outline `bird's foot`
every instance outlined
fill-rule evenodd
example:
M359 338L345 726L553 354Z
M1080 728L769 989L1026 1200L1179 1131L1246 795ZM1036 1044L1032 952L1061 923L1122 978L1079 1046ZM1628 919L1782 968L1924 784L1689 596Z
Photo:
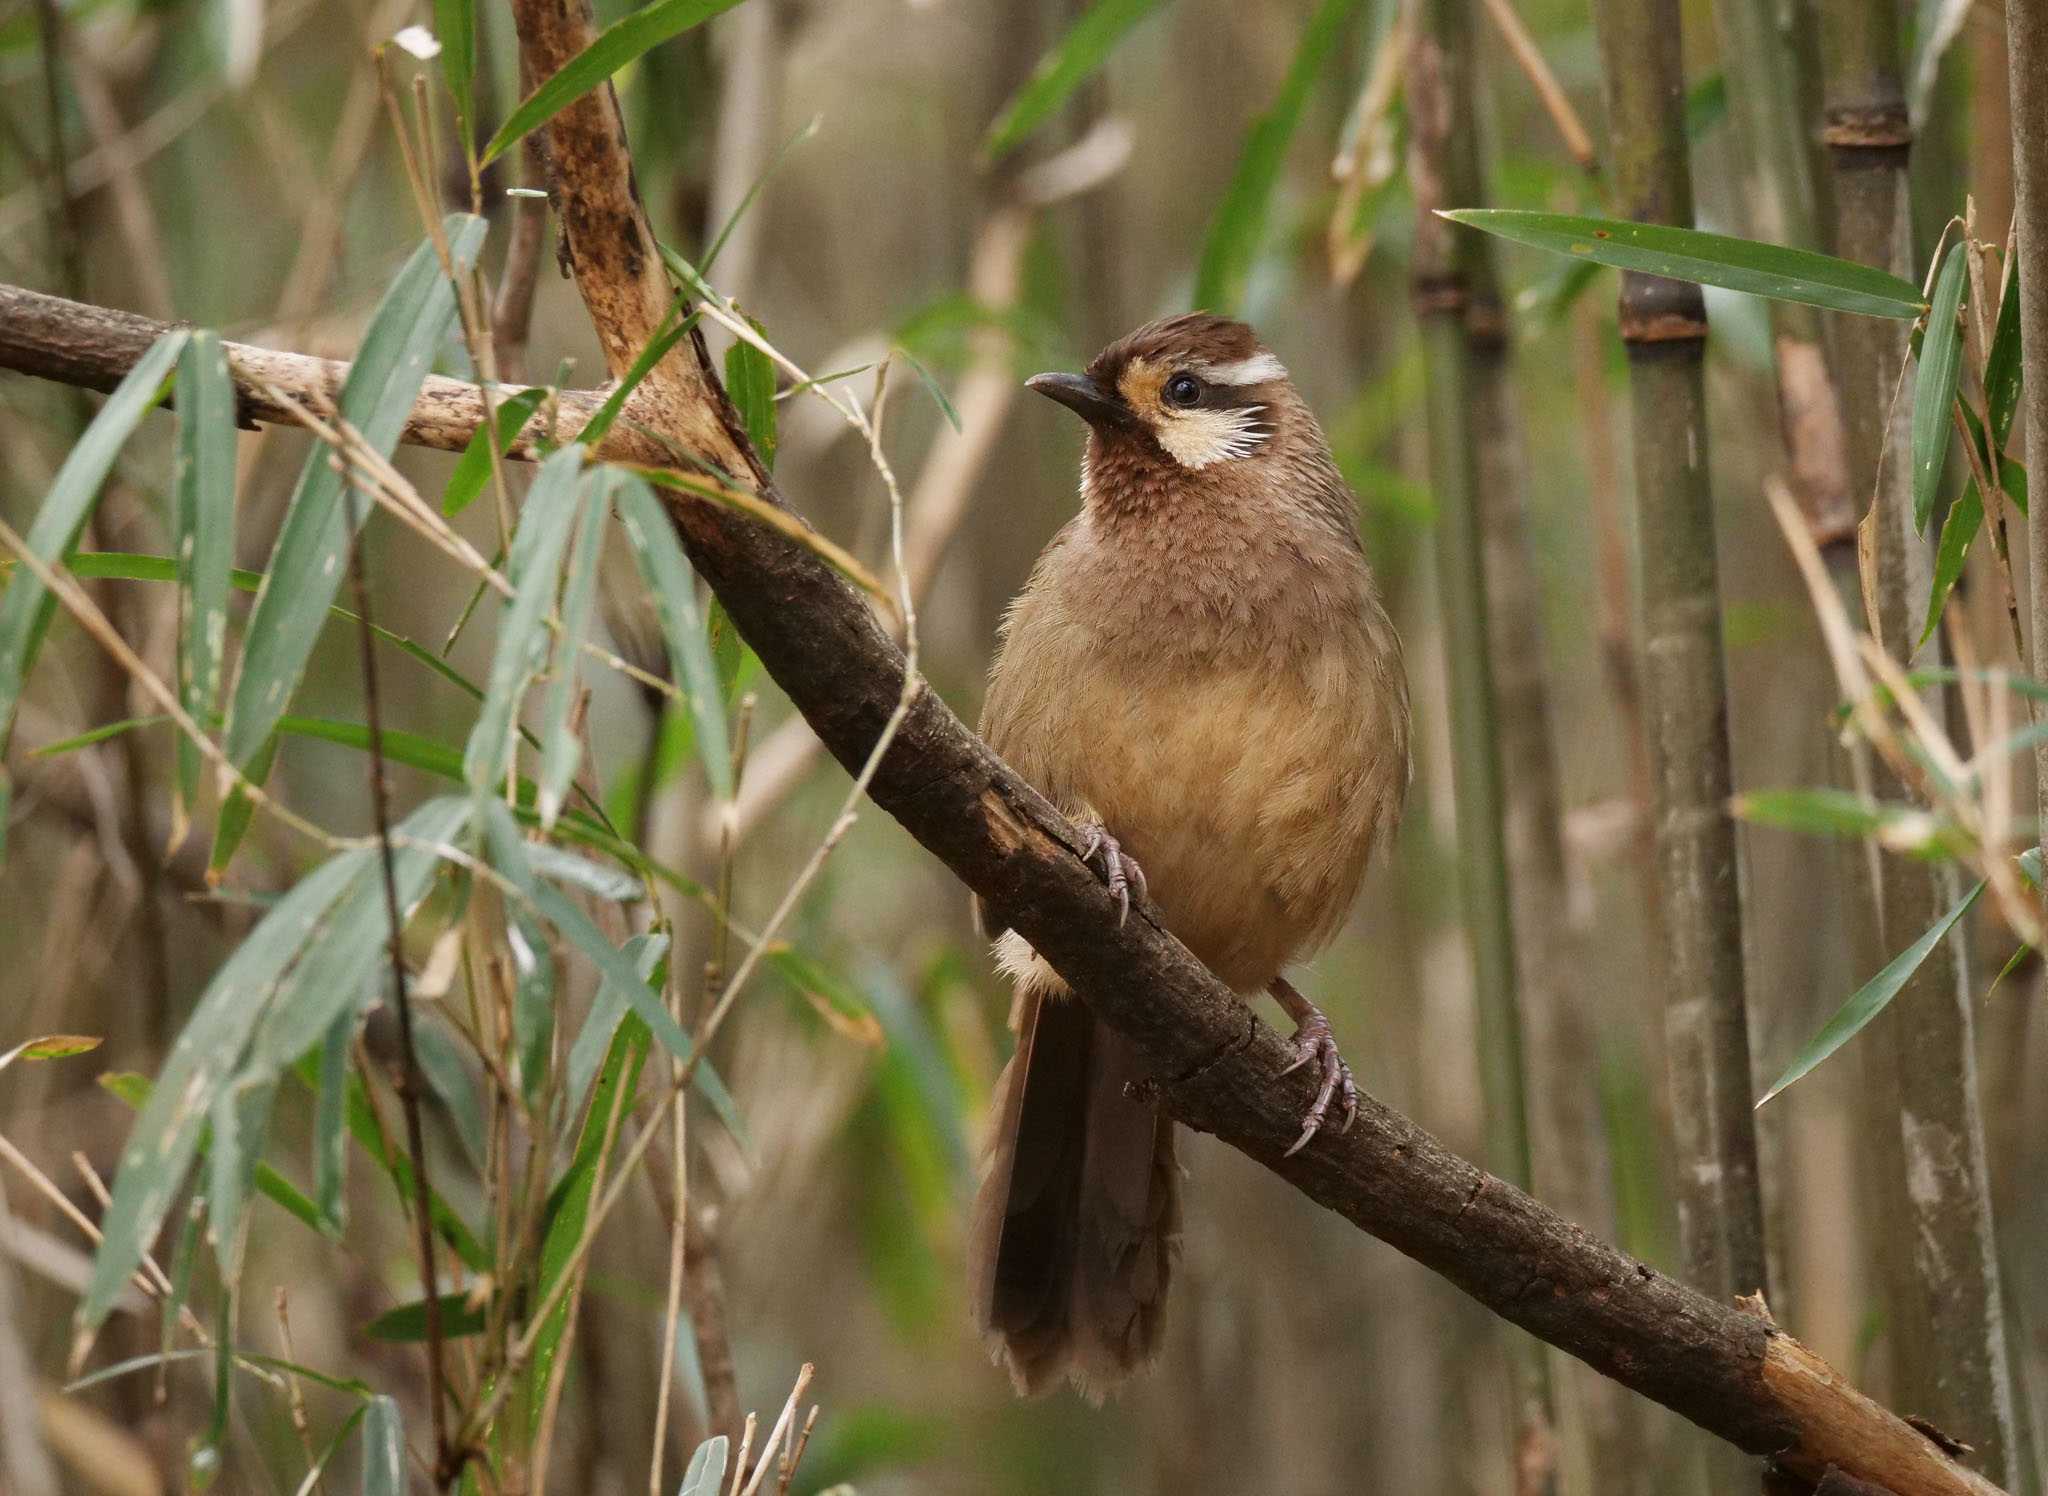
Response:
M1359 1093L1348 1065L1341 1056L1329 1021L1319 1009L1297 997L1306 1007L1293 1036L1296 1058L1281 1074L1286 1075L1313 1063L1320 1081L1317 1096L1305 1114L1303 1132L1285 1154L1290 1157L1304 1148L1328 1120L1333 1101L1340 1103L1343 1118L1339 1131L1347 1133L1357 1118Z
M1110 894L1119 902L1119 928L1128 919L1133 889L1141 901L1146 895L1146 878L1139 864L1122 850L1116 838L1098 821L1088 821L1082 827L1085 837L1080 855L1083 862L1100 869Z

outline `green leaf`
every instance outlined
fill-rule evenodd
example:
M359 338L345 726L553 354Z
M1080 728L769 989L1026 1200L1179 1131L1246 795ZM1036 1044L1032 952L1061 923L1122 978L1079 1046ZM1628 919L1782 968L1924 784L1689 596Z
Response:
M556 1189L542 1242L535 1286L536 1302L545 1300L565 1273L585 1227L601 1167L623 1129L611 1126L615 1103L622 1117L632 1104L648 1049L647 1026L629 1013L614 1034L585 1115L575 1154ZM543 1324L534 1341L527 1404L530 1424L541 1410L559 1346L574 1300L565 1295Z
M673 666L695 722L699 753L711 788L721 800L730 800L734 791L725 708L706 632L696 606L696 583L661 502L645 482L632 476L616 490L619 516L642 577L655 600Z
M613 983L601 984L568 1057L566 1096L570 1115L581 1115L585 1096L628 1011L626 991ZM644 934L629 938L621 952L645 986L656 986L656 976L668 948L668 937L657 934Z
M1684 109L1684 125L1686 140L1697 143L1722 123L1728 113L1728 86L1725 72L1717 70L1701 78L1686 94Z
M553 827L575 774L582 750L582 737L572 721L580 684L584 642L589 630L605 521L609 516L615 472L601 467L583 483L583 511L561 603L562 632L556 647L552 678L544 698L538 734L542 742L542 763L538 781L538 811L543 829Z
M1847 790L1821 787L1754 791L1737 796L1732 805L1734 815L1757 824L1811 834L1861 837L1894 835L1924 825L1937 831L1943 824L1919 806L1879 803Z
M516 107L487 144L480 158L486 165L526 135L653 48L734 6L740 0L656 0L612 24Z
M176 395L179 443L174 503L173 552L178 564L180 589L179 678L181 705L196 722L209 727L217 721L227 627L236 499L236 397L222 342L217 332L193 331L181 357ZM180 816L197 798L202 758L196 745L180 733L176 749Z
M356 849L329 860L302 879L272 909L220 968L175 1042L129 1134L102 1226L103 1237L91 1280L76 1312L77 1329L86 1334L101 1323L155 1236L197 1153L213 1090L226 1082L228 1069L242 1053L266 1003L334 903L371 868L369 849Z
M213 844L209 856L207 878L208 884L219 884L246 834L255 812L255 802L237 782L228 790L217 817ZM255 755L243 768L244 779L260 788L266 782L273 767L277 748L277 736L274 732L260 747Z
M2007 271L2005 287L1984 370L1985 398L1995 453L2002 454L2012 426L2022 388L2023 373L2019 285L2021 268L2016 257Z
M318 443L308 455L248 624L241 664L228 713L225 748L232 763L247 765L261 748L296 688L341 580L351 540L372 506L366 497L347 491L325 445ZM430 242L417 248L378 306L344 382L338 403L340 412L374 451L386 456L393 450L435 355L455 322L456 297ZM482 246L486 225L481 218L452 214L446 221L446 236L458 275L467 272Z
M474 141L471 119L473 110L473 82L476 53L476 24L474 0L434 0L435 29L441 46L440 60L447 85L453 99L459 138L466 153Z
M543 843L528 843L527 856L537 872L607 900L622 903L636 902L645 896L646 888L638 879Z
M1982 525L1983 517L1982 494L1973 479L1951 507L1941 531L1928 609L1919 643L1924 645L1939 625L1946 602L1962 574L1969 548Z
M369 1338L386 1342L413 1343L424 1341L428 1334L426 1299L421 1298L399 1305L374 1318L363 1330ZM467 1293L456 1292L438 1295L441 1334L448 1339L459 1338L482 1333L486 1323L485 1305L471 1305Z
M611 942L582 909L553 886L535 878L523 836L501 800L486 798L479 801L488 836L491 862L571 944L577 947L597 968L606 983L616 987L649 1030L677 1059L688 1062L694 1054L694 1045L629 958ZM725 1085L707 1060L698 1064L693 1083L723 1124L743 1143L746 1137L744 1125Z
M176 329L159 337L117 387L68 454L23 541L29 552L52 566L74 545L99 496L100 489L118 453L144 415L159 400L162 386L183 349L188 334ZM0 751L6 747L18 698L55 607L55 597L23 566L13 575L0 599Z
M1985 884L1979 881L1956 905L1852 996L1823 1027L1757 1102L1758 1108L1809 1073L1881 1013L1918 970L1932 951L1973 905L1984 890Z
M100 1037L72 1034L49 1034L22 1041L0 1055L0 1071L19 1059L34 1062L73 1057L96 1049L104 1042Z
M241 1224L255 1167L260 1160L276 1090L275 1078L258 1077L220 1089L215 1095L211 1109L211 1136L207 1154L207 1202L209 1229L223 1284L232 1289L239 1285L244 1234Z
M716 1435L702 1442L693 1453L677 1496L719 1496L728 1463L728 1436Z
M347 1157L346 1136L346 1108L350 1055L358 1019L352 1011L337 1019L323 1040L318 1063L313 1135L315 1196L321 1215L338 1226L345 1222Z
M922 385L956 433L963 430L959 414L950 399L926 365L907 350L897 350L917 375Z
M257 1162L252 1178L257 1190L288 1213L323 1236L338 1240L342 1237L340 1218L326 1213L270 1164ZM100 1075L98 1085L132 1109L139 1109L152 1092L152 1085L148 1078L131 1072L117 1072ZM207 1135L202 1133L198 1155L204 1157L208 1150Z
M777 442L776 375L773 361L758 348L743 339L735 339L725 355L725 385L748 435L765 468L772 469ZM749 318L758 333L761 325Z
M404 1496L407 1490L405 1445L402 1414L394 1398L380 1395L371 1400L363 1419L361 1440L362 1496Z
M1500 209L1441 210L1441 217L1530 246L1619 268L1841 311L1906 320L1918 319L1929 307L1916 288L1888 272L1821 254L1695 230L1583 216Z
M499 456L508 451L514 439L532 417L549 392L543 388L528 388L503 400L497 408L494 428L480 425L469 440L443 490L442 511L445 516L452 517L462 512L477 498L490 478L492 469L491 448L486 445L487 433Z
M1003 109L989 129L982 148L983 160L992 163L1010 152L1050 117L1103 62L1131 29L1160 5L1160 0L1098 0L1040 61L1031 77Z
M751 184L740 202L736 205L702 257L703 269L706 274L710 272L737 225L751 208L765 185L779 170L793 150L816 135L822 124L823 115L814 115L804 126L787 139Z
M605 400L577 434L574 441L587 448L594 449L614 425L627 400L649 373L698 322L698 314L693 312L679 321L668 322L641 351L623 379L614 386ZM668 317L675 316L673 307Z
M1314 83L1342 37L1359 0L1322 0L1305 26L1293 59L1272 106L1251 123L1237 165L1205 240L1196 277L1194 305L1233 316L1242 306L1246 285L1265 232L1271 201Z
M1950 248L1937 280L1919 357L1911 425L1914 521L1916 531L1924 532L1932 515L1947 456L1961 355L1959 314L1966 280L1967 246L1960 240Z
M532 485L511 543L506 575L515 593L504 607L486 694L464 756L465 777L471 786L488 794L500 790L512 755L517 720L525 691L546 662L550 641L546 623L555 603L563 557L582 498L585 450L571 443L546 459Z

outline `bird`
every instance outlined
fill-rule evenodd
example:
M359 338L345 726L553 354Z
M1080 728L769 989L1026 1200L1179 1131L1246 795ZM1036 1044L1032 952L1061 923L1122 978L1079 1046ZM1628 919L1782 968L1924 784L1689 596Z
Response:
M1133 894L1241 997L1270 992L1296 1024L1294 1069L1313 1065L1319 1088L1294 1149L1356 1117L1357 1088L1327 1019L1284 975L1331 938L1352 906L1373 849L1393 838L1410 780L1409 701L1401 645L1362 545L1355 504L1316 418L1279 359L1244 322L1195 312L1149 323L1107 347L1081 373L1038 374L1026 386L1078 414L1088 427L1077 512L1043 551L1003 621L979 729L989 745L1082 831L1081 849L1127 917ZM1181 1221L1173 1122L1149 1104L1136 1051L1090 1013L1026 941L976 907L999 969L1011 979L1016 1048L995 1089L990 1137L967 1239L970 1299L977 1326L1021 1395L1036 1395L1068 1380L1093 1403L1156 1358Z

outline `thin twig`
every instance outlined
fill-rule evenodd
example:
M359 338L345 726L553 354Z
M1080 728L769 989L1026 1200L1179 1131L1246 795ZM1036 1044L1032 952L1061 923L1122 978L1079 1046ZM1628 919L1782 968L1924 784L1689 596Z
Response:
M1566 149L1578 166L1589 174L1598 172L1597 154L1589 134L1540 49L1509 0L1484 0L1484 6L1509 52L1530 83L1557 130Z

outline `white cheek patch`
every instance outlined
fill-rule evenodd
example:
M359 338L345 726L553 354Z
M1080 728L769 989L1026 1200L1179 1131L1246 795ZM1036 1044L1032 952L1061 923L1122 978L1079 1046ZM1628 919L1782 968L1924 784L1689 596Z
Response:
M1272 428L1260 419L1266 407L1256 406L1214 409L1198 408L1174 414L1160 425L1155 434L1161 446L1184 468L1197 471L1214 463L1247 457L1272 434Z
M1232 386L1249 386L1283 379L1288 376L1284 366L1271 352L1262 352L1249 358L1230 363L1208 365L1199 370L1201 377L1211 383Z

